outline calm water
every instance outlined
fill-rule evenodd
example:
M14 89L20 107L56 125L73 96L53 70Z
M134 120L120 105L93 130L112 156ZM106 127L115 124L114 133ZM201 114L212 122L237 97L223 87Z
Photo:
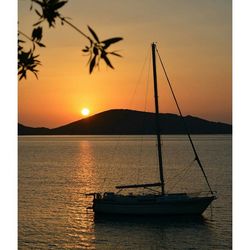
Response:
M19 249L231 249L231 187L232 176L231 157L231 136L224 135L204 136L194 136L194 141L213 189L217 190L219 198L213 204L203 215L202 219L174 218L133 218L129 217L121 218L113 217L105 218L95 218L92 210L86 208L91 206L91 198L84 196L85 193L100 191L115 191L114 186L124 184L132 184L158 181L156 145L154 137L148 136L85 136L77 137L73 136L63 137L19 137L19 185L19 207L18 211L19 221L18 229L19 239ZM172 191L194 191L207 189L198 166L194 163L191 149L184 136L164 137L163 147L167 190Z

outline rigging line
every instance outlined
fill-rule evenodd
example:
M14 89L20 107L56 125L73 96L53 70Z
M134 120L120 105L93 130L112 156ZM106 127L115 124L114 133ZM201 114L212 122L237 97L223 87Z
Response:
M195 156L195 160L196 160L199 166L200 167L205 179L211 193L212 195L213 193L213 192L209 183L201 162L199 158L195 147L191 137L190 134L189 130L186 123L185 119L183 116L175 95L170 81L163 63L158 50L156 47L156 51L160 61L162 67L166 78L170 89L176 105L179 113L184 125L184 127L186 131L188 138L190 142Z
M150 48L149 48L146 54L145 59L142 66L139 76L137 80L136 85L134 89L134 91L131 96L127 104L128 104L128 109L131 109L132 103L138 88L142 78L143 73L145 70L146 63L150 54ZM120 146L121 141L122 137L120 134L116 139L116 142L113 148L112 154L111 157L112 161L112 165L117 164L120 162L116 163L114 161L114 157L116 153L117 153ZM124 114L119 120L124 119L126 118L126 114Z
M134 99L138 88L140 83L141 83L142 76L145 69L146 63L150 54L150 48L149 48L146 54L145 59L142 66L138 79L136 83L136 85L133 93L132 94L128 103L128 108L130 109L132 105L132 103Z
M139 166L141 166L142 162L142 151L143 139L144 129L145 119L145 115L142 120L140 125L142 126L142 130L143 134L138 138L140 138L139 151L139 157L138 166ZM144 72L144 69L146 66L147 61L149 57L149 49L148 49L143 65L139 79L139 81L142 77L142 73ZM148 80L147 78L146 85L146 92L144 102L144 107L143 111L146 111L147 94L148 92ZM140 169L139 167L137 169L137 176L136 180L138 184L139 183L139 179ZM139 84L137 84L136 88L137 88Z
M158 193L162 193L160 191L152 189L153 188L146 187L143 189L147 189L153 192Z
M146 83L145 97L144 102L144 107L143 111L146 112L147 108L148 94L149 82L150 74L151 62L149 54L149 49L148 51L144 65L145 64L146 66L146 61L148 58L148 71ZM139 151L140 157L139 162L141 166L142 160L142 154L143 150L142 146L144 141L144 133L146 132L145 129L145 117L146 119L145 115L142 120L143 134L141 137L141 142ZM140 169L138 167L137 174L137 184L139 180L139 173Z
M151 61L149 57L148 70L146 85L146 90L144 104L144 110L145 112L147 108L148 96L149 81L150 75Z
M182 181L187 174L191 168L193 163L196 160L191 161L184 169L183 168L181 172L176 174L173 178L173 183L171 187L170 186L169 191L174 189L177 185L178 184Z
M176 174L171 178L173 183L175 183L181 175L185 172L186 172L186 169L190 167L193 163L195 160L193 160L183 168L182 169L178 169Z
M150 52L149 48L148 51L145 57L145 59L139 75L138 80L137 78L136 86L133 93L132 94L127 104L128 104L128 109L130 109L132 105L131 105L133 101L135 95L140 82L141 82L142 74L143 74L147 59L149 55L149 50ZM111 156L111 160L112 164L117 164L114 161L114 157L116 153L117 153L120 146L120 144L122 136L120 135L118 135L115 139L116 141L113 147ZM120 119L121 121L122 117L124 119L126 118L126 114L124 114Z

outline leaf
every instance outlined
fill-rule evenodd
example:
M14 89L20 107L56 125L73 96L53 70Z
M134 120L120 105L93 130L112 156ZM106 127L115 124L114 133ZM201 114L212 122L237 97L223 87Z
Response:
M18 42L23 43L25 43L25 41L18 39Z
M41 47L46 47L43 43L37 42L36 43Z
M21 74L20 78L19 76L19 81L24 77L26 80L26 72L25 71L21 71L19 75Z
M42 32L43 30L41 26L38 27L33 29L32 36L32 40L35 41L40 41L42 38Z
M107 65L113 69L114 69L114 68L106 55L107 54L103 54L102 58L104 59Z
M24 48L22 46L18 45L18 54L19 52L20 51Z
M64 1L56 3L53 7L55 7L52 9L56 10L60 8L67 3L67 1Z
M111 52L108 54L116 55L114 56L123 57L121 55L115 52Z
M91 74L95 65L96 57L97 56L94 56L90 63L89 72Z
M35 9L35 11L39 17L42 17L42 13L41 15L38 10Z
M39 21L36 23L32 25L35 26L41 23L42 22L44 21L42 20L40 21Z
M111 44L118 42L124 39L121 37L113 37L115 38L111 38L103 41L100 43L104 43L105 44L104 49L108 48Z
M98 51L99 53L98 48L94 47L93 50L94 54L97 55L98 55Z
M89 49L91 49L87 46L85 46L85 48L81 50L84 52L89 52Z
M36 77L38 80L37 72L36 74L37 70L33 70L32 72Z
M99 39L95 32L94 31L89 25L88 28L91 33L97 42L99 43Z
M43 6L43 2L41 2L37 0L32 0L32 2L34 2L41 6L42 7Z

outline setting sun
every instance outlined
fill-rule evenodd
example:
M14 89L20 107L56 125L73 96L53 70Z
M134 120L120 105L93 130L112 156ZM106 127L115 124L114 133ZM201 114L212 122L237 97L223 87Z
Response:
M81 111L82 115L84 116L88 116L90 112L91 111L87 108L83 108Z

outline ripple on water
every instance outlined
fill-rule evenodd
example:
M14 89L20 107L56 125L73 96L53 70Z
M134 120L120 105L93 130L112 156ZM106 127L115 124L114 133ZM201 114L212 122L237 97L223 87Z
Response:
M92 205L91 197L87 197L82 194L106 189L112 192L114 186L121 183L132 183L135 179L141 182L154 181L158 174L158 170L155 166L157 155L152 156L152 152L156 152L155 147L155 141L149 138L142 144L140 137L122 137L122 140L106 138L94 139L81 137L63 138L58 139L49 137L45 138L27 137L19 138L19 167L18 172L19 180L18 215L19 219L18 232L18 249L138 249L231 249L232 224L231 211L231 136L198 136L194 139L206 169L211 185L218 190L218 199L213 203L212 216L209 208L204 214L205 219L201 220L157 219L147 218L95 218L93 212L86 208ZM186 165L194 159L185 141L181 136L176 136L165 141L169 145L163 148L164 158L168 168L165 172L168 181L181 172L180 168ZM204 187L204 183L200 179L199 169L192 165L186 179L180 179L183 190L191 184L198 187ZM139 151L143 155L138 157Z

